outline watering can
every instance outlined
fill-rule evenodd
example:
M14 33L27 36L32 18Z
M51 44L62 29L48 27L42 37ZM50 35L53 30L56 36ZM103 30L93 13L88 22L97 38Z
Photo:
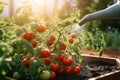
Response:
M79 23L80 26L84 24L89 21L98 20L112 19L120 19L120 3L118 0L118 2L107 8L93 13L87 15L82 18Z

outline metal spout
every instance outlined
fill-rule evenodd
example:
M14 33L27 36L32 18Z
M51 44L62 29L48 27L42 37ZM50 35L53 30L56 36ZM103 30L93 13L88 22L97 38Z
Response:
M80 26L89 21L98 20L112 19L120 19L120 2L118 2L113 5L105 9L92 13L85 16L80 20L79 24Z

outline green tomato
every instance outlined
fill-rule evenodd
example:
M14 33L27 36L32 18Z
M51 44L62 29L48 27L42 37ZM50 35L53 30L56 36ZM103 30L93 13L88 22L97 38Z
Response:
M14 72L13 74L13 78L18 79L22 78L21 77L20 73L18 72Z
M50 78L50 74L51 76L50 72L51 71L45 70L41 72L43 73L40 74L41 79L44 80L49 80Z
M90 50L94 49L93 48L93 46L89 44L87 44L85 48L85 49Z

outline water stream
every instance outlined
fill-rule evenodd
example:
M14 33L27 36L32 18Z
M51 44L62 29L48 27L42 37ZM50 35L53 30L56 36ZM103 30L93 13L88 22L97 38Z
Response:
M79 31L82 31L84 29L85 25L85 24L81 26L78 24L74 24L72 28L72 31L70 32L75 32L75 33Z

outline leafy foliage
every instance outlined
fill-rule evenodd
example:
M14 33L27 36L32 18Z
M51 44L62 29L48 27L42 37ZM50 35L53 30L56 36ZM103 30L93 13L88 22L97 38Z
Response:
M5 2L1 2L0 0L0 13L2 13L4 9L5 5L7 5L7 3Z
M107 48L115 48L119 50L120 50L120 43L119 42L120 38L120 34L118 30L116 29L115 29L109 28L111 29L107 29L109 30L105 32L105 40Z

